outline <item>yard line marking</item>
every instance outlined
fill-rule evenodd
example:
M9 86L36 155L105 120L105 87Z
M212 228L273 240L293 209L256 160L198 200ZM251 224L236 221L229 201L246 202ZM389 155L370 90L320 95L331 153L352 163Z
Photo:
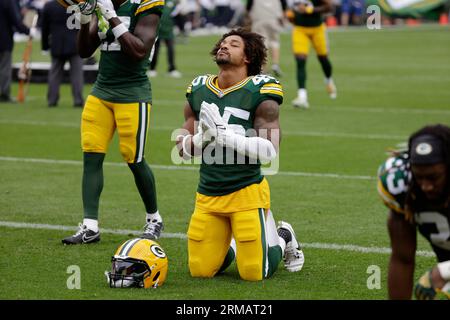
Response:
M17 228L34 229L47 230L70 231L78 230L78 227L58 225L43 224L27 223L8 221L0 221L0 226L6 227ZM131 230L121 229L117 230L101 228L99 230L103 233L125 235L142 235L142 231ZM185 239L187 235L180 233L165 233L165 232L161 234L161 237L166 238L176 238Z
M391 253L391 249L386 247L365 247L356 245L348 244L322 243L301 243L303 248L321 249L339 251L346 251L362 253L389 254ZM20 228L46 230L69 231L74 231L78 229L77 227L58 225L44 224L28 223L9 221L0 221L0 227ZM142 231L117 229L110 229L100 228L101 233L124 235L130 235L137 236L142 234ZM185 233L171 233L161 232L161 238L178 239L188 239ZM431 251L420 250L416 251L416 256L429 257L435 257L435 254Z
M330 173L313 173L307 172L285 171L280 171L275 175L284 176L314 177L323 178L345 179L358 180L376 180L376 177L371 176L357 175L350 175ZM53 164L74 165L80 166L83 164L82 161L76 160L57 160L53 159L31 158L9 157L0 156L0 161L24 162L31 163ZM172 165L167 165L149 164L152 168L164 170L183 171L198 171L200 166ZM108 166L119 167L123 167L128 166L124 163L118 162L104 162L104 165Z
M407 141L407 135L394 135L372 134L343 133L335 132L320 132L298 131L291 131L283 131L283 136L296 136L319 137L344 138L356 139L379 140L396 140ZM39 121L25 120L5 119L0 120L0 124L9 124L41 126L51 126L73 128L80 128L80 123L62 122L53 122ZM180 128L169 126L154 126L150 129L153 131L172 131Z

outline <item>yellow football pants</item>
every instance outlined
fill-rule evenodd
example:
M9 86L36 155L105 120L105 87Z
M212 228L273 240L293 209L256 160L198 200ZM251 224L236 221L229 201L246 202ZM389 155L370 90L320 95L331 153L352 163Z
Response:
M292 31L292 47L294 55L308 55L310 48L311 42L318 56L328 55L328 45L327 41L326 28L325 23L317 27L311 27L295 26Z
M229 214L217 214L205 212L200 209L196 209L191 219L188 234L189 267L192 277L213 277L221 267L229 248L232 234L234 235L236 242L236 260L239 273L242 279L252 281L262 280L266 275L265 271L266 261L265 220L265 213L264 209L254 209L246 211Z
M236 243L236 260L240 277L245 280L256 281L271 275L269 268L268 248L266 230L266 213L270 205L270 189L265 178L261 183L248 186L231 194L223 196L208 196L197 194L196 206L189 225L188 236L189 269L192 277L213 277L220 269L230 246L231 237L234 236ZM248 208L256 205L258 207Z
M82 113L81 126L81 142L83 152L106 153L110 142L117 127L119 138L120 151L124 160L128 163L137 163L141 162L144 156L145 146L148 128L151 105L145 102L127 103L114 103L103 100L89 94Z

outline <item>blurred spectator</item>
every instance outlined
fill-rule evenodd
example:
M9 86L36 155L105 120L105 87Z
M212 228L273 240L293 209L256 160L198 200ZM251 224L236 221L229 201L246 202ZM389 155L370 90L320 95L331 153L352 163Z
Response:
M201 0L199 1L200 7L200 27L205 27L207 28L213 25L214 21L214 15L215 7L214 0Z
M176 4L174 9L172 11L171 15L175 24L179 31L180 42L185 43L187 42L187 34L185 26L186 24L187 19L186 14L187 16L186 5L186 0L176 0Z
M223 27L228 25L228 24L231 20L233 15L233 11L231 9L230 4L230 0L216 0L214 1L216 8L216 13L215 24L220 27Z
M186 22L188 26L188 30L194 30L200 27L200 1L198 0L186 0L185 6L186 16Z
M246 9L251 19L251 30L262 35L264 38L266 47L269 51L273 74L279 78L282 74L279 64L280 56L280 34L282 30L284 22L284 12L287 9L285 0L248 0Z
M36 32L34 29L30 30L22 21L19 4L16 0L0 0L0 102L13 102L13 101L10 95L10 89L12 77L12 52L14 44L13 39L14 30L15 31L33 36Z
M49 108L57 106L59 98L59 90L63 77L64 69L64 65L68 60L70 64L70 77L74 107L81 107L85 104L82 94L84 80L83 77L83 59L78 55L76 45L77 29L69 30L66 25L67 20L70 15L66 13L66 9L59 5L57 0L52 0L45 4L42 13L42 50L47 52L50 48L51 60L51 66L48 78L48 88L47 99Z
M229 20L228 27L230 28L234 28L238 26L242 26L241 27L245 25L245 19L246 7L243 1L244 0L230 0L230 7L232 12L232 16L230 22Z
M342 26L348 26L349 24L354 25L360 25L362 24L365 11L365 0L342 0L341 5L341 17L340 21Z
M162 15L160 21L159 28L158 39L155 45L153 56L150 65L149 77L153 77L157 76L156 66L157 64L161 41L165 42L167 48L168 68L168 75L175 78L181 78L181 73L176 69L175 62L174 34L173 30L174 26L174 22L171 15L175 7L175 0L166 0Z

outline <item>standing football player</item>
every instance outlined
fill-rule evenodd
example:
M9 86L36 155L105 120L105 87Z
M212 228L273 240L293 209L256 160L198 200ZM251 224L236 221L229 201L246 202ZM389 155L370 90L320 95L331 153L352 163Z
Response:
M84 167L82 183L82 195L84 211L84 219L77 233L62 240L63 244L77 244L99 242L98 218L99 200L103 185L103 171L102 166L109 143L116 129L119 135L120 151L132 172L147 213L145 226L142 238L158 239L163 228L162 219L158 211L154 176L144 157L144 153L149 122L151 95L150 83L146 74L148 67L150 53L156 37L158 25L164 4L164 0L145 0L137 1L115 0L97 0L97 7L109 25L106 30L99 28L98 18L93 15L80 14L81 28L78 35L78 48L81 58L88 58L100 47L101 53L98 76L91 93L87 98L82 115L81 128L81 141L84 157Z
M412 295L415 264L416 242L416 228L430 243L436 255L438 263L424 274L416 284L414 292L417 299L434 299L440 296L450 298L450 128L439 124L424 127L413 134L409 139L409 146L407 152L397 154L390 158L378 169L378 191L383 201L390 209L387 224L391 242L392 252L389 263L388 284L389 298L394 299L410 299Z
M202 75L193 80L186 93L187 101L184 110L185 122L183 127L190 133L176 137L181 156L187 158L201 154L200 180L194 209L188 229L188 251L189 269L192 276L210 278L226 268L236 257L240 277L245 280L257 281L273 275L283 257L286 269L293 272L302 269L304 257L291 224L281 221L277 229L270 207L270 192L268 182L261 173L261 162L268 163L277 156L279 144L279 109L284 97L280 83L273 77L259 74L266 60L267 52L262 35L239 29L224 34L214 47L211 54L219 68L219 75Z
M337 90L332 77L332 66L328 56L329 51L325 24L322 15L326 13L331 12L332 8L331 0L294 0L293 9L288 18L294 25L292 32L292 47L296 62L297 68L297 79L298 89L297 96L292 102L293 106L299 108L309 108L308 96L306 86L306 64L311 42L316 52L317 56L325 77L326 88L330 98L334 100L337 96Z

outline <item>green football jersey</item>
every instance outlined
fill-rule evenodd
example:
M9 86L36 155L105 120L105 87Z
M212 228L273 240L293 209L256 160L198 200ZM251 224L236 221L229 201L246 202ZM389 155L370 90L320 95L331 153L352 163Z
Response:
M235 133L247 136L256 136L253 126L256 110L263 101L270 99L282 105L283 97L282 88L278 80L268 75L258 75L249 77L229 88L222 90L216 85L217 75L203 75L194 79L187 90L186 97L198 120L202 102L216 103L223 118ZM199 193L211 196L226 195L252 184L261 182L263 178L259 162L237 154L234 150L227 148L219 148L215 143L211 143L204 148L200 170L200 179L198 189Z
M295 17L294 18L294 24L297 26L313 27L320 26L323 22L324 21L321 13L313 12L315 13L309 14L302 14L294 10ZM306 4L311 3L316 7L322 4L322 0L294 0L294 6L298 6L297 5L302 3Z
M98 76L91 93L98 98L112 102L120 103L143 102L151 102L151 88L149 80L145 73L148 69L150 52L145 58L140 61L135 61L129 57L126 53L121 50L121 45L112 32L110 26L106 33L106 37L101 42L100 49L101 51ZM116 10L117 16L132 34L138 21L142 17L151 14L161 15L164 5L164 0L127 0Z
M378 191L380 196L385 204L394 211L400 213L404 213L407 188L410 178L409 162L406 154L395 157L391 157L378 168Z

